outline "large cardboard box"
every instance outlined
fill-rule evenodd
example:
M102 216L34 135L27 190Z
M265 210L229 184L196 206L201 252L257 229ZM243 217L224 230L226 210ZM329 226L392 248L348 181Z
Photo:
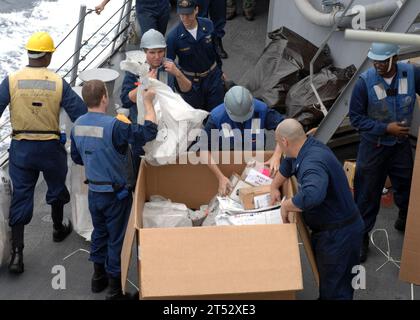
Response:
M401 261L400 280L415 284L420 286L420 212L418 208L420 207L420 199L419 195L420 191L420 140L418 140L417 144L412 181L408 214L404 240L403 251Z
M152 195L160 195L179 203L183 203L193 209L209 202L217 192L218 182L206 165L183 164L154 167L142 162L137 182L135 197L122 252L122 284L125 289L133 244L138 245L138 279L140 290L140 299L294 299L296 292L303 289L302 272L298 243L297 224L213 227L146 229L142 229L142 213L145 201ZM246 163L227 165L220 165L221 170L228 178L235 172L242 172ZM304 238L305 249L311 262L315 260L307 238ZM316 265L314 265L315 278L318 279ZM270 157L271 153L266 153L266 160ZM284 192L291 190L290 185Z

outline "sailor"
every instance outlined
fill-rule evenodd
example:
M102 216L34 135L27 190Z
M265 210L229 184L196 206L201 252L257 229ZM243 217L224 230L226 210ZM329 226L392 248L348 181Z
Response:
M169 0L136 0L136 11L137 19L139 23L142 34L146 33L148 30L153 29L157 30L163 34L165 34L167 29L168 22L170 17L170 12L171 6ZM99 14L103 11L105 7L110 0L103 0L100 4L95 7L96 14Z
M232 189L230 181L221 171L217 165L212 162L211 151L228 150L264 150L266 143L265 130L275 130L284 117L279 113L273 109L268 108L266 104L254 98L246 88L239 86L234 86L225 95L224 103L213 109L206 123L204 130L205 135L201 137L199 144L200 146L200 151L208 151L207 160L210 168L217 178L219 183L218 191L220 195L226 196ZM267 163L273 173L279 169L281 150L278 145L273 155Z
M243 13L245 17L248 21L250 21L254 20L255 16L256 0L242 0ZM233 19L236 15L236 0L227 0L227 20L229 20Z
M362 218L354 201L342 166L330 149L326 146L312 137L307 138L303 128L300 123L293 119L287 119L281 123L276 130L276 140L286 157L281 163L280 168L271 185L271 197L273 204L281 199L280 188L287 179L293 176L297 177L298 190L295 196L282 202L281 208L283 221L287 224L289 212L302 212L302 216L305 222L312 231L311 240L320 276L319 296L320 300L352 300L354 291L352 284L353 275L351 270L359 264L359 255L364 225Z
M397 45L381 43L373 43L369 52L368 56L373 62L373 67L362 74L355 85L351 99L349 116L352 124L360 133L360 143L357 158L354 184L355 200L363 217L365 224L365 229L361 257L362 262L366 261L369 244L369 233L373 229L380 206L381 197L386 178L390 177L394 194L395 203L399 209L398 217L395 223L395 229L404 232L408 208L413 167L413 159L412 150L409 139L409 133L416 101L416 93L420 95L420 69L411 64L398 63L399 48Z
M217 52L214 41L214 29L213 24L209 19L197 17L198 13L198 8L196 0L178 0L177 5L177 11L180 17L181 22L172 29L167 38L168 49L167 54L168 58L174 60L178 56L178 62L182 71L192 83L192 89L190 92L181 94L185 101L195 108L211 111L215 107L223 102L224 94L224 86L221 59Z
M94 264L94 272L91 284L92 292L101 292L109 285L109 291L106 298L112 300L129 298L121 293L121 251L132 203L132 177L127 176L130 165L128 158L128 145L136 141L140 146L156 138L157 133L156 116L153 105L153 101L155 94L153 90L146 90L142 91L145 110L145 122L143 126L136 124L128 124L106 114L109 104L109 99L105 84L98 80L90 80L83 85L82 95L88 107L89 112L77 120L71 134L71 155L74 162L85 167L85 173L89 187L88 201L94 229L92 235L90 259Z
M210 14L210 18L214 25L214 32L215 36L214 39L216 46L217 51L219 55L222 59L227 59L228 55L223 46L222 39L225 35L226 15L226 0L196 0L199 7L199 11L198 16L207 18Z
M182 73L174 62L170 59L166 58L166 42L164 37L160 32L150 28L143 36L141 40L140 47L146 53L146 61L150 66L149 77L156 79L166 84L176 92L187 93L191 91L192 87L191 81ZM137 91L139 79L136 75L130 72L126 72L123 82L120 97L124 108L129 108L131 121L137 122L137 107L136 103L137 99Z
M55 47L52 39L47 32L36 32L29 39L26 45L29 61L28 66L7 76L0 85L0 117L9 104L12 129L12 139L9 151L9 171L13 187L13 192L10 210L10 219L9 223L12 229L12 250L9 271L13 273L22 273L24 269L23 257L24 239L24 226L30 223L33 215L34 197L34 190L41 171L48 187L46 201L51 207L51 214L53 222L53 242L61 242L72 232L72 226L70 222L66 225L63 224L63 206L70 201L70 194L65 184L67 172L67 153L64 146L65 141L60 133L59 118L61 107L65 110L73 122L87 111L86 106L80 98L71 88L67 82L54 72L48 69Z

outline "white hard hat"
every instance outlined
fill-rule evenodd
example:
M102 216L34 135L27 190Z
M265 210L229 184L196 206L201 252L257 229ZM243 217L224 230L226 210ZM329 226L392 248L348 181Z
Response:
M226 111L230 119L236 122L242 123L252 118L254 111L254 104L253 97L249 90L244 87L240 86L234 86L226 93L224 101Z
M167 46L164 36L158 31L154 29L149 30L143 34L142 39L141 37L140 49L151 49L166 48Z

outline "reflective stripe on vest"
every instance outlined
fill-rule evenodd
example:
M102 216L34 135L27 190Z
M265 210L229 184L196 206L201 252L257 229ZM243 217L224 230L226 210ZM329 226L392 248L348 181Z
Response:
M20 140L24 139L29 140L48 140L59 139L59 121L60 105L62 97L63 85L61 77L46 68L39 68L27 67L9 76L10 106L10 114L13 131L13 139Z
M222 130L219 134L219 149L226 149L227 146L232 150L240 148L240 149L251 150L260 150L264 149L265 141L265 127L266 117L269 109L266 104L254 98L254 114L253 119L251 119L242 124L239 124L231 120L226 112L224 104L221 104L211 111L211 117L217 129ZM239 131L242 132L239 137Z

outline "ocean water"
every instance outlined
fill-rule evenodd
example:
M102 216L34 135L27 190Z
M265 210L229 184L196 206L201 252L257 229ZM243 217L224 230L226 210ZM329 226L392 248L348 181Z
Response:
M27 40L34 31L46 31L50 33L56 45L62 40L77 23L79 19L79 9L81 4L85 4L88 9L92 9L102 1L99 0L0 0L0 82L10 73L24 67L27 63L25 45ZM86 40L123 5L124 0L114 0L109 2L104 11L99 16L94 12L86 16L83 40ZM57 49L53 56L50 68L56 70L74 53L76 32L74 31ZM6 109L0 120L0 155L7 149L10 142L10 137L2 142L2 138L10 134L9 113ZM117 13L104 27L81 51L81 57L88 52L118 21L120 13ZM79 70L83 69L94 57L98 55L114 36L114 30L94 49L80 65ZM89 67L94 68L104 58L110 47ZM63 76L71 68L72 58L67 65L58 73Z

